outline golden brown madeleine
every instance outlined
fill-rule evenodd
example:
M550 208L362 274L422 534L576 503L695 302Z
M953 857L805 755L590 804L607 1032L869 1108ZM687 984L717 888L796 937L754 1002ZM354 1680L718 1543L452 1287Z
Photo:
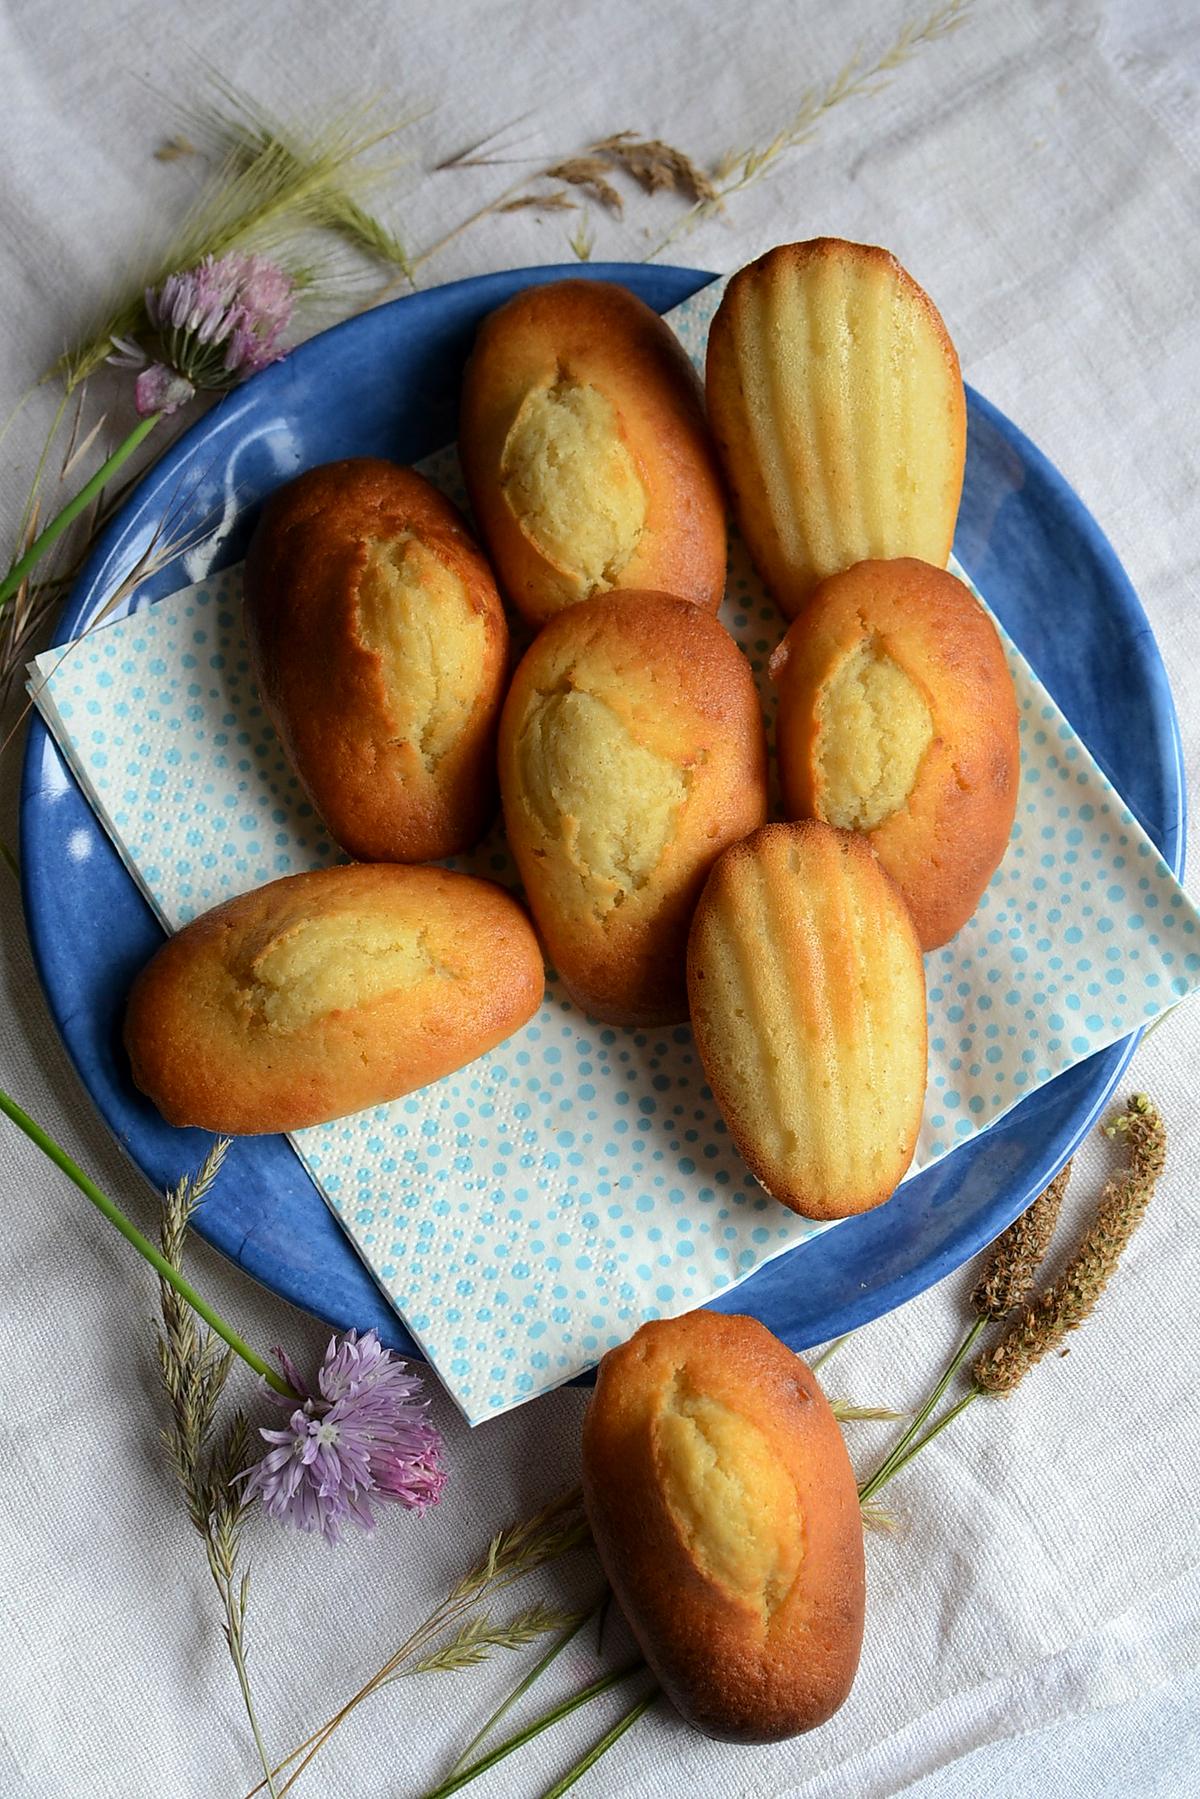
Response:
M268 499L250 547L245 572L245 622L252 663L265 703L301 780L337 843L363 860L417 861L442 857L467 848L481 836L495 811L494 742L508 664L508 630L494 581L460 514L436 489L412 470L374 459L352 459L309 470Z
M992 620L965 585L944 570L909 559L862 563L821 585L778 647L770 666L779 691L777 750L786 813L864 832L907 901L924 950L943 945L968 920L1007 848L1017 803L1019 776L1018 707L1003 648Z
M622 1024L666 1023L686 1018L685 953L691 914L707 872L720 850L762 822L766 811L766 751L760 708L749 664L718 620L686 601L659 594L612 594L573 606L542 628L517 670L502 713L499 747L500 783L509 842L550 957L575 1000L595 1018Z
M604 1356L583 1428L583 1492L597 1550L622 1609L664 1690L688 1722L713 1737L744 1742L772 1741L825 1723L846 1698L857 1670L863 1632L865 1595L863 1540L857 1488L839 1426L816 1380L802 1361L762 1325L749 1317L697 1311L674 1320L644 1324L626 1345Z
M818 581L864 559L915 556L944 567L951 549L965 460L965 397L956 353L934 304L891 254L876 247L823 238L773 249L732 279L710 329L706 367L709 416L742 531L756 565L786 616L793 617Z
M490 882L436 868L353 864L283 878L218 906L190 923L160 949L137 977L128 1004L124 1034L135 1080L169 1122L233 1135L295 1130L389 1101L450 1073L508 1037L534 1014L543 999L544 969L535 934L517 901Z
M889 1198L912 1160L922 1113L927 1067L925 986L920 947L906 905L863 837L816 822L768 825L721 855L706 884L693 921L688 950L688 993L695 1040L716 1102L749 1169L777 1200L809 1218L831 1219L866 1211Z
M565 280L524 290L484 320L464 378L459 449L472 507L506 596L535 625L567 606L610 589L653 589L671 592L715 613L723 596L726 564L725 502L703 411L700 383L674 334L655 312L622 287L586 280Z

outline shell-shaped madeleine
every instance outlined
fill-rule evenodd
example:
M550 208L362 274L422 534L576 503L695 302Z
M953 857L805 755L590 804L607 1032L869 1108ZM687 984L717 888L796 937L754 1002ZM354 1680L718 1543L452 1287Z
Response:
M502 714L499 739L500 784L509 842L551 959L573 997L595 1018L621 1024L667 1023L686 1018L685 959L691 915L708 870L722 849L762 823L766 813L766 750L760 707L749 664L721 623L695 605L667 594L603 595L568 608L543 627L517 669Z
M864 1211L888 1199L912 1161L923 1107L927 1057L924 969L915 929L905 904L863 837L816 822L766 826L723 854L708 879L692 925L688 954L688 992L693 1030L709 1084L738 1148L755 1176L776 1199L803 1215L827 1220Z
M970 590L950 573L912 559L863 563L821 584L778 646L770 663L778 690L777 749L786 814L862 831L906 900L925 951L947 942L969 918L1008 847L1019 787L1019 721L1015 691L998 631Z
M966 424L965 399L957 355L933 302L889 252L876 247L825 238L776 248L742 270L731 280L710 330L707 359L708 411L739 524L757 566L785 615L792 618L818 581L867 558L913 557L943 567L950 552L963 479Z
M193 920L159 949L134 982L126 1012L125 1038L135 1080L169 1122L233 1135L295 1130L384 1103L438 1079L493 1047L528 1021L542 1001L544 973L538 941L518 902L491 882L435 867L353 864L289 876L226 902Z
M607 1575L647 1659L675 1706L693 1726L717 1738L746 1742L778 1740L818 1726L830 1717L850 1691L860 1653L865 1602L862 1528L854 1477L837 1422L814 1376L793 1352L753 1318L698 1310L675 1319L644 1324L627 1343L604 1356L583 1429L583 1486L593 1537Z

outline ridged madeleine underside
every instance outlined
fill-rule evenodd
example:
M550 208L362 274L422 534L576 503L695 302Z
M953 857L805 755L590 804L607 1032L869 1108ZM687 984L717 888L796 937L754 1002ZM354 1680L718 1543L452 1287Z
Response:
M831 1219L867 1209L889 1197L911 1161L921 1115L926 1071L925 994L920 949L905 906L863 839L818 823L768 826L724 854L709 879L690 934L688 978L692 1022L708 1079L735 1141L755 1175L778 1200L809 1216Z
M741 271L730 284L710 331L707 379L710 418L742 530L759 569L786 615L793 616L818 581L864 559L914 556L943 567L951 547L965 459L965 399L957 357L936 307L892 255L875 247L821 239L776 249Z

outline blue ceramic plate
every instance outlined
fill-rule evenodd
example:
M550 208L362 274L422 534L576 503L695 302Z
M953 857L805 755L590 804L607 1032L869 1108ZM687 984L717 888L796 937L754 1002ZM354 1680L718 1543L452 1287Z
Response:
M306 467L349 455L374 454L412 463L454 437L461 370L483 315L524 286L578 274L623 283L664 312L713 279L703 272L638 264L509 271L420 293L326 331L227 398L176 443L102 537L58 623L57 642L77 637L146 547L167 510L175 533L221 520L216 536L138 588L140 606L241 557L263 496ZM1178 730L1163 666L1139 602L1099 527L1048 461L995 409L969 389L968 459L955 552L1174 870L1182 870L1184 798ZM722 1309L753 1312L796 1349L851 1329L903 1302L963 1263L1004 1228L1057 1170L1101 1112L1133 1050L1133 1038L1091 1058L1039 1091L969 1145L901 1188L894 1200L769 1264L718 1303ZM201 1160L208 1138L168 1127L132 1086L118 1036L123 1001L132 977L160 941L160 930L41 724L32 723L22 791L23 878L29 931L52 1013L81 1077L124 1150L158 1189L172 1183ZM414 1347L288 1145L279 1137L238 1140L198 1228L210 1242L275 1292L339 1327L377 1327L386 1342L411 1352ZM792 1256L803 1256L803 1281L796 1281Z

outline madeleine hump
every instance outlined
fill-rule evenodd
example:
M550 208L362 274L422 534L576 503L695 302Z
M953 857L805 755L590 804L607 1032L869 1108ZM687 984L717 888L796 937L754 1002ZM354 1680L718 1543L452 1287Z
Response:
M906 900L925 951L946 943L971 916L1007 848L1015 816L1020 772L1018 705L998 630L969 589L952 574L913 559L863 563L821 584L778 646L769 665L780 696L775 739L786 816L815 819L864 833Z
M459 440L460 456L474 513L507 597L527 620L538 625L566 606L610 590L660 589L715 612L723 597L726 567L725 498L704 414L701 385L674 333L655 312L623 287L590 280L567 280L526 288L484 320L464 378Z
M965 397L957 355L933 302L888 251L829 237L777 247L733 276L711 326L707 356L708 413L740 526L758 570L786 616L793 618L819 581L864 559L912 556L944 567L951 548L964 473L966 430Z
M927 1071L925 984L920 946L907 906L863 837L819 823L770 824L724 852L710 874L693 921L688 947L688 993L696 1043L714 1098L749 1169L775 1199L804 1216L830 1220L866 1211L888 1199L911 1163L920 1125Z
M508 628L492 575L457 509L416 471L365 457L312 468L269 497L249 548L245 571L245 631L258 686L290 760L331 834L346 851L362 861L413 862L441 858L469 848L486 830L496 810L494 739L508 668Z
M504 1040L534 1016L543 998L544 970L535 934L518 903L493 883L434 867L353 864L285 877L220 905L192 921L161 947L134 982L126 1012L125 1039L135 1081L169 1123L233 1135L297 1130L385 1103L454 1071Z
M753 1318L699 1310L669 1321L649 1322L602 1360L583 1428L583 1491L596 1548L625 1616L666 1694L688 1722L715 1739L770 1743L812 1729L829 1720L850 1692L860 1658L865 1606L863 1534L855 1480L838 1423L817 1382L802 1360Z
M559 614L540 631L517 670L502 714L499 750L501 791L509 842L550 957L574 999L594 1018L616 1024L665 1024L686 1019L686 947L691 915L708 871L722 849L762 823L766 813L766 748L760 705L749 664L720 622L693 604L667 595L619 593L588 600Z

